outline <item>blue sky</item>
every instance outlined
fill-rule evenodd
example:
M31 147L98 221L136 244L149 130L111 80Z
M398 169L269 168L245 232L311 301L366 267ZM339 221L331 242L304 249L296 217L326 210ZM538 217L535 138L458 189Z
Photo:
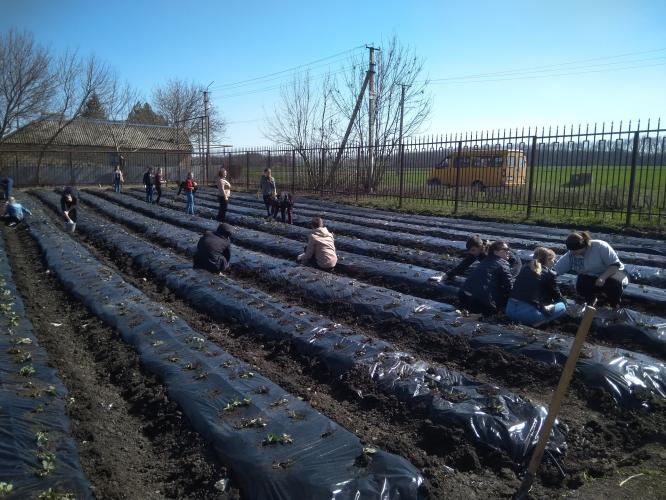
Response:
M425 59L427 75L432 79L450 79L431 86L434 110L422 133L433 134L534 125L558 125L666 117L666 2L647 0L632 2L586 0L550 2L518 1L501 2L401 1L269 2L253 1L129 1L103 2L68 0L57 1L3 0L0 28L3 32L12 27L32 31L39 42L57 51L75 47L83 53L93 52L106 61L148 98L152 89L170 77L190 79L206 85L214 80L212 98L230 124L224 142L239 146L267 144L260 131L261 122L278 98L278 90L259 91L283 82L285 78L230 88L223 85L288 69L371 43L379 44L394 34ZM468 78L470 75L524 70L519 73ZM330 59L334 70L346 65L342 58ZM320 66L312 72L317 74L327 68Z

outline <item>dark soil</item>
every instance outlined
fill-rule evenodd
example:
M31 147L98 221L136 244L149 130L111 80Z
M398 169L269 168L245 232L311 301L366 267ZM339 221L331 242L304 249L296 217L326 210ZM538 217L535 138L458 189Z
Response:
M79 303L72 300L45 268L36 244L24 227L17 230L3 229L15 281L25 303L27 315L32 321L36 335L49 354L50 363L56 368L69 393L70 403L68 407L73 436L76 440L82 465L97 498L118 499L149 499L172 498L203 499L230 499L239 497L237 490L222 492L214 487L216 482L227 477L226 468L215 459L202 438L190 428L177 405L168 398L165 388L153 377L143 372L136 354L117 334L94 317Z
M314 407L359 436L363 442L372 443L408 459L424 473L430 498L509 498L519 484L518 468L502 454L475 446L461 432L433 424L416 408L407 408L395 399L377 392L365 373L351 373L341 378L334 377L313 359L304 358L293 352L289 343L268 343L240 325L216 323L176 298L148 276L135 269L121 256L108 254L102 245L100 250L89 246L98 259L119 269L127 280L155 300L165 302L180 316L232 354L244 360L289 392L306 400ZM664 498L666 426L666 409L663 402L651 401L652 411L620 412L605 393L593 391L575 383L559 417L569 428L567 455L557 460L546 456L532 494L539 499L573 495L577 498L606 498L619 497ZM358 318L344 305L315 306L329 318L352 326L374 336L381 336L394 342L398 348L417 354L420 359L445 363L450 367L460 369L482 381L497 383L536 402L547 404L559 376L559 370L494 349L471 350L462 339L444 339L419 334L406 330L398 324L374 325L365 318ZM255 287L271 290L269 286L251 277L238 277ZM31 274L31 269L20 263L18 274ZM619 482L636 473L640 475L619 487ZM27 248L32 240L25 235L20 242ZM33 269L32 276L46 280ZM274 292L278 301L288 299ZM314 304L298 299L312 309ZM102 421L109 416L99 415ZM37 252L32 257L38 262Z

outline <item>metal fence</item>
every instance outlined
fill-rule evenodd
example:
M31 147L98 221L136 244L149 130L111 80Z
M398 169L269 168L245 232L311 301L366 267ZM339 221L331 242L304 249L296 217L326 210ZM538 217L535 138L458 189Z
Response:
M542 219L566 219L567 215L621 220L627 225L638 223L657 225L666 221L666 137L660 124L620 124L513 130L410 139L403 144L389 144L373 147L354 145L346 147L341 155L336 147L295 149L283 148L252 148L228 151L216 155L219 164L228 168L233 182L250 190L256 189L263 168L270 167L280 190L353 201L382 200L411 208L449 207L451 213L472 213L486 210L528 218L537 215Z
M656 125L624 124L513 130L411 139L404 142L376 146L350 145L341 151L335 146L298 149L279 147L212 151L207 161L204 155L187 152L149 153L124 153L126 182L139 183L148 166L163 168L167 180L180 181L192 170L196 180L213 183L220 166L228 170L231 183L237 189L256 190L263 168L271 168L280 191L337 198L352 202L374 200L416 209L443 207L452 213L474 213L486 210L518 217L564 218L568 215L620 220L626 224L660 225L666 218L666 145L664 131L658 121ZM113 167L106 152L59 151L50 153L38 168L26 151L0 151L0 173L13 176L18 187L45 184L111 184Z

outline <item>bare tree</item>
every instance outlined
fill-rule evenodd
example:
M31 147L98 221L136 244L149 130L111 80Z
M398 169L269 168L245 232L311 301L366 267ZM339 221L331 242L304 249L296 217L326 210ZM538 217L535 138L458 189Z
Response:
M202 122L201 117L205 115L203 97L204 87L199 84L176 79L170 79L162 86L156 88L153 93L153 108L167 120L167 124L180 130L184 130L191 139L196 141L202 133ZM211 136L213 140L226 132L226 123L216 107L209 103L209 124Z
M381 181L395 151L399 144L400 104L401 84L406 85L403 133L404 138L416 134L430 114L432 97L427 91L428 81L424 76L424 60L408 47L402 45L394 35L378 52L375 77L376 87L374 144L369 145L376 161L372 174L368 169L364 185L367 190L372 191ZM355 103L365 77L367 63L361 55L351 57L352 70L344 75L340 91L335 93L335 101L342 114L349 119L352 115ZM368 135L368 107L363 105L355 121L351 139L359 144L366 144ZM369 155L364 159L368 163Z
M117 152L119 153L129 144L128 135L130 130L128 117L132 108L132 104L138 100L138 92L126 82L121 82L117 75L112 73L109 78L109 82L106 89L103 102L104 108L107 112L109 120L107 124L109 134L112 139Z
M55 89L50 69L51 57L47 50L35 44L32 34L25 32L20 33L12 29L4 36L0 36L0 144L9 133L17 129L22 122L31 120L37 117L47 109Z
M336 114L333 101L334 81L330 73L325 75L322 83L315 82L309 71L294 74L290 82L281 88L279 104L274 108L272 116L267 119L268 124L263 132L264 136L273 142L294 149L302 160L308 177L308 183L311 188L319 188L323 180L318 168L321 163L323 149L330 147L337 136L338 128L334 118Z

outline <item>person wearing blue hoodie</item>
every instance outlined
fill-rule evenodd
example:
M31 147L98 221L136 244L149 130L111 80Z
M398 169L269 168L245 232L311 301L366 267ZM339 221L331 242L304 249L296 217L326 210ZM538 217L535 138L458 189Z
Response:
M15 226L23 221L26 215L32 215L29 209L18 203L14 197L10 197L8 203L7 201L4 214L2 217L5 221L6 225L11 227Z

